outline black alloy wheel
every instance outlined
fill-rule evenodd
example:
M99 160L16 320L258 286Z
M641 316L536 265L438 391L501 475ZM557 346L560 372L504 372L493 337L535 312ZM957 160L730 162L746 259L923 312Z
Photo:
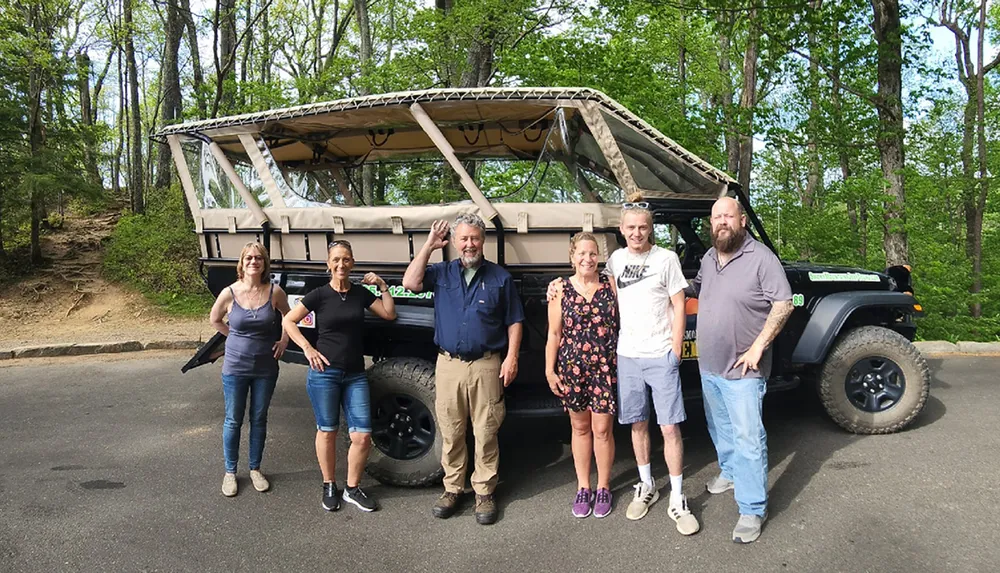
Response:
M433 415L423 402L412 396L396 393L383 395L373 407L372 431L372 440L376 448L388 457L399 460L411 460L423 456L433 447L436 430Z
M862 411L873 413L883 412L892 408L897 404L905 392L906 386L905 376L900 366L895 362L887 358L878 356L870 356L857 361L849 370L845 382L845 390L851 404Z

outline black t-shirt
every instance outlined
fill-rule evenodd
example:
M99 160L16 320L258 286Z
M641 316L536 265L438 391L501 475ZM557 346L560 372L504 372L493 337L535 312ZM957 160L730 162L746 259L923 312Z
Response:
M377 299L369 290L358 284L352 284L348 293L339 293L328 283L313 290L300 300L309 311L314 311L318 333L317 350L327 358L331 367L342 369L348 372L360 372L364 370L363 342L364 322L364 310L372 305Z

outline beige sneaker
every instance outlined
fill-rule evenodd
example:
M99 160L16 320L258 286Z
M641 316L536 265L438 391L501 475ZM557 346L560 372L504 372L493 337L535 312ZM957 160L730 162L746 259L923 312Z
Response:
M226 473L222 485L222 492L224 496L229 497L237 496L238 488L236 477L234 473Z
M668 515L675 521L677 530L683 535L692 535L700 530L700 525L697 519L688 508L686 496L682 495L679 501L676 501L668 506Z
M259 470L250 470L250 478L255 489L259 492L263 492L267 491L270 487L269 481L265 477Z
M655 486L651 487L644 482L641 481L634 486L635 492L634 497L627 507L626 512L626 518L630 520L638 520L644 517L648 512L650 506L657 501L659 497L659 493Z

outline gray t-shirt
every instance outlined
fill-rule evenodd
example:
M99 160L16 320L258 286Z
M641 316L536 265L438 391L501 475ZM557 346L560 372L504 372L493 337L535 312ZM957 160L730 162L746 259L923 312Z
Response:
M697 342L700 370L729 379L742 378L742 368L733 368L739 356L747 351L762 331L773 302L791 300L792 292L785 273L777 256L769 249L748 235L742 246L720 270L716 249L712 248L704 255L694 286L699 295L697 326ZM772 353L769 347L761 357L759 374L766 378L771 372ZM752 371L748 371L747 376L756 375Z
M654 245L643 254L633 254L627 249L619 249L613 252L606 262L606 272L616 280L620 321L620 331L617 354L632 358L663 358L672 347L672 324L674 313L671 297L687 286L678 257L673 251ZM683 313L683 308L675 311Z

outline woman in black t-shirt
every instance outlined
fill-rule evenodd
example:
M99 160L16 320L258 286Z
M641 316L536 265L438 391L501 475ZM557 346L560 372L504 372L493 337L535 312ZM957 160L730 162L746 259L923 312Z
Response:
M379 505L358 486L371 446L371 413L368 384L364 369L363 338L365 309L386 320L394 320L396 316L394 302L383 279L374 273L367 273L362 280L364 284L377 286L381 297L374 296L367 288L350 282L349 277L354 265L353 251L349 242L340 240L329 244L327 264L331 275L331 282L307 294L284 318L283 324L291 339L302 348L310 366L307 376L307 389L314 411L317 427L315 447L324 482L322 506L329 512L340 509L341 496L335 482L335 452L340 410L343 406L351 442L348 454L348 468L346 486L341 498L364 511L375 511ZM310 313L314 313L318 335L316 348L309 343L296 325Z

